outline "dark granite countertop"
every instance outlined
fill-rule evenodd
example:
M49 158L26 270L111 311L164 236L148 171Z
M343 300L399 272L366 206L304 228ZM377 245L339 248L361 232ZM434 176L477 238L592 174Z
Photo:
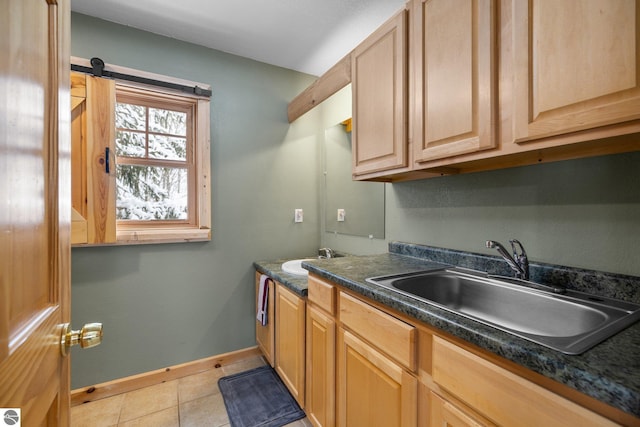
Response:
M287 259L280 259L282 260L264 261L260 261L254 262L255 269L259 272L267 275L285 286L296 294L302 297L307 297L307 276L300 276L287 273L282 270L281 264L289 260ZM302 257L303 259L312 257Z
M405 247L399 249L390 245L391 253L367 256L353 256L323 260L304 261L303 267L316 274L363 296L383 304L416 320L437 328L549 378L559 382L609 405L640 418L640 321L580 355L568 355L531 342L467 318L366 282L368 277L394 274L398 273L443 268L445 262L457 265L455 251L438 254L430 260L407 255ZM301 296L306 296L306 277L287 274L281 271L282 261L254 263L257 270L270 276ZM545 271L546 266L532 267L532 277ZM628 291L633 287L615 275L615 280L621 280ZM491 262L496 261L491 257L482 256ZM408 253L414 254L411 247Z

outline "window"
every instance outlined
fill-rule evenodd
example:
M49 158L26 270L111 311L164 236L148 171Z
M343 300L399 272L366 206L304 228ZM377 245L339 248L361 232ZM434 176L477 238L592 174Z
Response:
M74 222L72 229L73 242L77 244L129 244L210 240L209 139L209 99L200 96L186 95L169 90L72 73L72 92L84 83L86 87L84 103L74 99L72 103L78 124L72 128L72 158L85 159L86 164L73 168ZM162 80L161 76L152 75L155 80Z
M181 102L149 95L133 93L125 89L116 90L116 154L117 158L116 217L120 224L133 224L147 222L155 224L193 224L194 204L189 195L194 192L193 186L195 169L193 147L193 102Z

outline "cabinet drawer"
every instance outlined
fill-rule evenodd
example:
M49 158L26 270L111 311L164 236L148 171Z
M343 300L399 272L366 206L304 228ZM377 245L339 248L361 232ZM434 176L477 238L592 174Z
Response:
M332 315L335 315L336 287L333 285L315 276L310 275L308 279L308 300Z
M590 426L611 426L618 425L582 407L483 359L453 344L438 337L433 337L433 378L435 382L484 415L501 425L542 426L561 426L574 425L583 427Z
M340 307L340 322L380 349L410 370L415 370L415 356L416 328L359 300L341 292L339 297Z

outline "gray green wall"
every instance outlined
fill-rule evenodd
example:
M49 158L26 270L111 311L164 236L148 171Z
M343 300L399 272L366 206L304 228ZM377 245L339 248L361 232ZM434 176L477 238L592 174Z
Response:
M371 239L330 233L321 228L321 245L350 253L367 254L386 252L388 241L401 241L496 255L495 251L484 248L484 242L489 239L501 241L508 246L508 239L516 238L524 244L530 259L534 261L640 276L640 152L635 152L463 175L444 177L385 185L385 239ZM320 106L327 108L333 113L321 125L328 128L349 116L351 90L346 88ZM640 134L618 137L638 141Z
M75 326L91 321L103 321L106 335L102 346L72 353L72 388L89 385L243 348L254 345L254 291L252 261L260 259L295 258L310 255L321 245L357 254L386 252L388 241L405 241L490 254L483 244L487 238L506 242L510 237L522 240L532 260L640 276L640 153L626 154L386 185L386 240L327 234L319 218L322 207L320 148L324 129L346 118L344 110L326 102L289 126L286 119L286 104L313 81L313 77L79 15L72 15L72 55L88 58L97 56L110 63L212 84L211 135L213 238L211 242L144 246L79 248L72 250L72 319ZM304 224L293 224L293 209L304 208Z
M523 243L532 262L542 262L630 275L640 277L640 152L635 152L463 175L437 178L386 185L386 240L408 242L495 255L495 251L484 248L485 239L498 240L508 245L508 239L515 238ZM348 252L374 253L380 250L380 242L362 238L324 233L321 244ZM635 134L629 138L640 138Z
M397 184L387 187L387 235L394 240L427 243L431 245L475 252L497 254L483 247L486 239L498 240L507 245L510 238L516 238L524 244L530 260L535 261L640 276L640 152L576 160Z
M73 14L72 19L72 55L85 58L98 57L109 63L210 84L214 93L211 102L212 242L139 246L74 248L72 252L72 319L74 326L96 320L104 323L104 340L101 346L83 351L74 351L72 358L72 389L248 347L255 345L253 314L254 309L253 260L310 255L318 250L319 221L316 130L304 120L291 126L287 123L286 105L315 79L310 76L81 15ZM304 208L304 223L293 224L294 208Z

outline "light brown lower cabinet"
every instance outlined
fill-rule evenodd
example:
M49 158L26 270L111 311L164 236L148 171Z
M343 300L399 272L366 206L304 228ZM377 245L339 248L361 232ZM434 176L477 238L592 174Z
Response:
M436 393L427 389L425 393L428 393L429 417L430 426L435 427L441 426L454 427L490 427L495 425L485 421L481 421L477 418L469 414L451 402L440 396Z
M619 425L599 415L517 375L449 341L437 336L433 336L431 357L432 365L432 379L437 385L496 423L503 426L535 426L556 427L571 426L590 427Z
M533 382L535 375L523 368L511 366L497 357L447 337L436 330L344 290L329 281L310 274L308 301L274 281L273 319L268 319L274 332L270 335L257 323L257 340L265 355L269 354L267 342L274 341L272 356L278 374L306 413L314 427L338 427L381 426L390 427L425 426L429 427L562 426L594 427L599 426L637 425L639 420L573 391L562 392L563 386L547 389L548 381Z
M306 304L305 299L297 295L276 281L275 304L275 369L278 374L300 406L305 408L305 308Z
M417 426L417 379L402 368L399 364L383 354L350 332L340 327L338 335L338 385L337 400L338 426L343 427L395 426L402 427Z
M308 280L306 354L306 405L305 410L308 419L314 427L334 427L336 423L336 327L337 290L335 285L311 274Z
M261 322L256 319L256 341L259 347L269 364L274 368L275 333L275 329L274 325L275 317L274 303L275 299L274 293L275 289L274 281L270 279L267 283L268 288L267 307L267 321L266 325L262 325ZM259 289L261 274L256 271L256 307L259 307Z
M337 412L338 416L338 427L378 425L405 427L417 425L417 404L418 382L413 373L417 367L415 361L417 332L415 327L373 306L353 295L340 291L338 295L338 317L339 325L337 358L338 362Z
M309 304L307 310L306 356L307 360L306 369L306 404L305 411L310 422L316 427L335 427L335 346L336 326L334 318L313 305Z
M555 386L545 379L535 383L535 374L474 347L452 339L430 327L345 290L336 284L311 274L309 278L309 303L307 333L307 413L314 426L332 426L332 419L338 427L381 426L390 427L418 426L438 427L499 426L576 426L585 427L627 425L637 425L639 420L572 390L566 390L560 385ZM335 328L335 366L331 358L333 328ZM335 406L328 396L335 388ZM546 385L554 387L552 392Z

